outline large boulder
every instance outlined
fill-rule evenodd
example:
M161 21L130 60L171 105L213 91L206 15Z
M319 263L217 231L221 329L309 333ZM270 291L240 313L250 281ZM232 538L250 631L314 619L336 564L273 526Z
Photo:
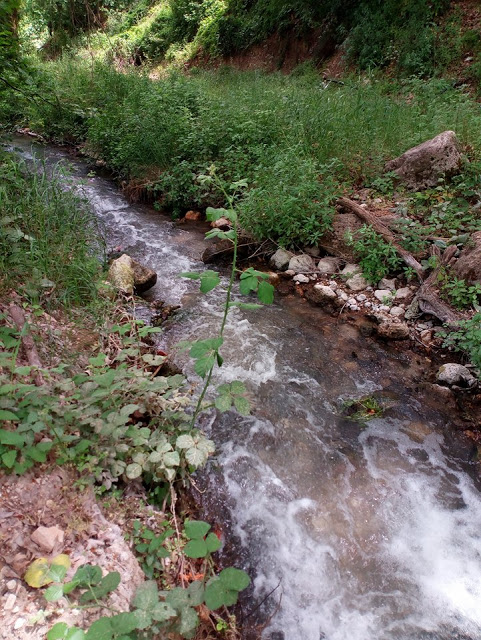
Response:
M481 231L471 234L470 239L461 252L459 257L452 268L453 273L457 278L465 280L471 284L477 283L481 284Z
M157 274L151 269L139 263L126 254L124 254L112 261L108 274L108 279L113 286L121 292L127 295L132 295L134 291L138 294L142 293L146 291L156 284L157 278Z
M432 139L410 149L397 158L384 165L387 172L395 172L407 187L416 191L436 186L440 177L456 173L460 168L462 159L456 135L453 131L445 131Z

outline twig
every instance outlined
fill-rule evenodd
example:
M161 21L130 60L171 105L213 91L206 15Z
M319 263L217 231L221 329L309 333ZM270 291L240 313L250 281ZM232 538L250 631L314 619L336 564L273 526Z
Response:
M8 313L17 327L21 334L21 342L28 360L30 366L35 367L40 370L43 366L39 356L33 339L31 335L28 331L28 327L23 310L15 304L11 304L8 309ZM40 371L38 369L34 375L34 381L37 386L42 386L44 383L44 379Z
M282 581L282 577L279 581L278 585L267 594L260 603L257 604L255 608L250 611L250 613L245 616L244 619L245 620L247 619L255 613L264 603L280 586Z

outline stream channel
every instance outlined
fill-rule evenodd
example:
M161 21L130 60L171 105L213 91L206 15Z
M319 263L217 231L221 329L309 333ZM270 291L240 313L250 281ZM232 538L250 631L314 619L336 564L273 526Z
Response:
M254 410L248 418L232 413L207 417L202 426L217 444L217 456L195 480L203 489L202 504L206 519L220 524L227 538L227 561L250 572L254 582L242 605L246 638L269 640L474 640L481 638L481 498L469 460L470 448L454 434L447 409L419 383L428 367L422 356L406 355L392 346L361 336L357 328L306 304L299 297L286 297L258 311L231 311L222 352L226 364L216 372L216 382L245 380ZM178 341L215 336L221 319L222 292L217 290L205 296L199 293L197 283L177 277L180 272L205 269L199 258L206 244L201 233L181 228L146 206L130 204L108 179L89 177L87 165L52 147L34 147L29 139L15 138L12 148L29 161L34 153L44 158L47 165L67 164L102 224L109 249L119 246L158 273L159 281L148 297L182 305L178 321L159 339L166 350ZM338 415L343 401L373 393L388 407L381 418L370 420L365 427ZM187 358L179 361L191 382L200 386ZM273 589L273 593L250 617L250 613ZM262 632L253 630L260 621L265 623Z

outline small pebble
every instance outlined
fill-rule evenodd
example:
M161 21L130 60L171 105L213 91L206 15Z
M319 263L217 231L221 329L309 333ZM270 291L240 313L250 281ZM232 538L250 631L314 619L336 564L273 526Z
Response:
M293 277L293 280L298 283L307 283L310 281L309 277L303 274L298 274Z
M13 610L16 601L16 597L15 594L11 593L7 596L4 607L5 610Z
M360 302L365 301L367 298L368 297L364 294L360 294L355 298Z
M13 591L16 589L17 583L15 580L10 580L10 581L6 583L6 586L7 590L12 591Z
M328 283L331 289L336 290L338 286L338 283L334 280L330 280Z
M15 621L14 625L14 629L17 630L18 630L25 625L25 619L21 618L19 618Z
M390 315L391 315L395 317L404 317L405 313L405 311L403 307L397 306L395 306L390 309Z

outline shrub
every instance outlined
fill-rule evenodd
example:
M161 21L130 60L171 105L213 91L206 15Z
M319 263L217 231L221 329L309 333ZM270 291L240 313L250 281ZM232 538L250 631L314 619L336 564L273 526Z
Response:
M352 246L355 253L359 259L363 274L369 282L374 284L390 273L399 269L402 263L393 246L389 244L369 225L363 225L356 233L347 235L348 243Z

